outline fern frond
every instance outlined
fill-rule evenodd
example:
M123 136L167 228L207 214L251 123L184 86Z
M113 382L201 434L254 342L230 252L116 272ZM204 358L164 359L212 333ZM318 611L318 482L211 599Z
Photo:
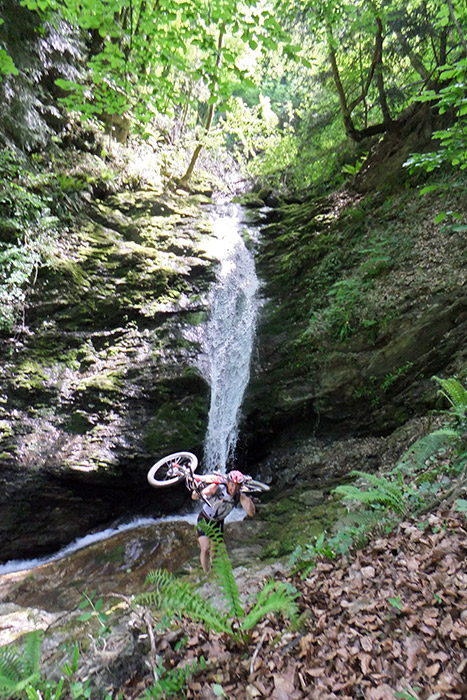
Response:
M17 650L9 646L0 647L0 688L8 682L17 682L22 678L23 670L21 659L19 658Z
M353 471L352 474L363 478L371 484L374 488L365 490L353 485L341 485L335 488L334 492L339 494L345 498L358 501L364 504L369 505L379 504L389 508L399 513L405 513L405 500L404 495L400 486L390 481L384 477L380 477L376 475L358 471Z
M136 602L160 609L167 613L170 617L174 617L176 613L184 615L196 621L202 621L211 629L217 632L232 633L231 625L227 616L220 613L201 596L194 591L189 583L180 581L168 572L162 569L158 569L149 573L145 582L156 586L154 591L141 593L134 598Z
M456 379L452 377L445 379L435 376L432 378L440 384L441 388L438 393L445 397L451 405L457 415L465 417L467 409L467 389Z
M240 599L239 590L233 574L232 566L223 537L222 533L210 523L204 521L201 525L212 542L213 552L212 566L218 578L218 582L229 608L230 615L238 621L244 614Z
M416 441L402 456L400 461L397 466L405 466L410 463L414 463L420 467L424 466L427 459L436 453L442 448L455 443L460 439L459 433L455 430L448 428L442 428L432 432Z
M33 675L39 673L40 663L40 658L42 638L42 631L36 630L26 636L25 644L23 654L25 672L29 675Z
M29 686L36 686L40 679L39 666L40 668L40 649L42 637L42 632L37 630L26 635L24 649L20 651L15 647L9 646L0 648L0 691L4 694L0 697L9 698L20 695L21 692Z
M350 474L363 478L377 489L389 494L391 494L396 498L402 498L402 491L399 485L391 481L385 477L370 473L355 470Z
M159 673L159 677L151 687L147 689L141 699L166 700L175 696L176 698L185 697L184 688L189 681L198 671L206 669L206 662L202 655L199 660L195 659L190 665L189 661L184 667L168 670L161 663L158 669Z
M264 617L270 613L282 613L292 620L296 618L298 614L298 607L295 600L299 592L292 585L282 582L277 582L270 578L259 593L255 604L251 610L246 616L240 625L240 629L245 631L252 628Z

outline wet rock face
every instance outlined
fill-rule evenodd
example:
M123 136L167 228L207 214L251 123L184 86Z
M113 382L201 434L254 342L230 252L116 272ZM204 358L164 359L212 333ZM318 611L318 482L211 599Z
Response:
M441 405L433 375L448 376L465 372L467 323L466 268L462 262L463 234L454 227L449 232L434 223L436 213L449 207L467 219L465 204L460 196L420 198L416 191L399 192L386 199L381 195L366 199L344 190L324 200L310 200L280 208L264 228L257 263L258 274L263 281L265 300L258 332L258 350L244 409L244 449L249 461L269 460L287 444L293 452L297 444L309 440L311 435L337 440L345 436L387 435L410 420Z
M0 552L1 560L44 554L110 520L132 514L158 514L177 511L186 501L186 489L157 493L147 485L146 472L157 458L181 448L201 453L209 404L209 389L195 366L197 325L207 317L206 294L214 273L214 264L202 247L211 227L198 202L180 201L148 192L135 192L95 203L78 226L60 240L53 268L42 269L25 311L25 325L12 337L0 339L0 453L1 457Z

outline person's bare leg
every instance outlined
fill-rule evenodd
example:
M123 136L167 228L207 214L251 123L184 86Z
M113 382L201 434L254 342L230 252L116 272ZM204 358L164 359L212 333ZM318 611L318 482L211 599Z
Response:
M209 572L211 568L211 562L210 539L206 536L202 536L198 538L200 549L200 559L202 567L205 573Z

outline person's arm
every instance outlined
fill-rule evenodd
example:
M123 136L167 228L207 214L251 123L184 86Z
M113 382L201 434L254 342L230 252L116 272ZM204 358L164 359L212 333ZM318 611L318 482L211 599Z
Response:
M210 484L201 491L201 495L198 491L194 490L192 493L192 498L193 500L197 500L202 496L203 496L208 499L215 494L218 488L218 484L214 483L213 483L211 484Z
M242 507L246 513L248 517L254 517L256 512L256 508L254 503L251 498L244 494L240 494L240 503Z

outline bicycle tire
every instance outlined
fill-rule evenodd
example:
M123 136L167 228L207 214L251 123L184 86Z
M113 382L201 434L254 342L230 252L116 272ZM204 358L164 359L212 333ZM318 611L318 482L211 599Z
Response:
M250 492L252 493L257 492L266 492L270 490L270 486L262 482L255 480L249 480L244 486L242 490L247 493Z
M171 475L170 470L176 463L190 468L192 472L196 471L198 464L198 458L193 453L180 451L169 455L157 461L150 469L147 475L147 479L150 485L156 488L165 488L181 482L185 479L185 474L181 473L176 475Z

